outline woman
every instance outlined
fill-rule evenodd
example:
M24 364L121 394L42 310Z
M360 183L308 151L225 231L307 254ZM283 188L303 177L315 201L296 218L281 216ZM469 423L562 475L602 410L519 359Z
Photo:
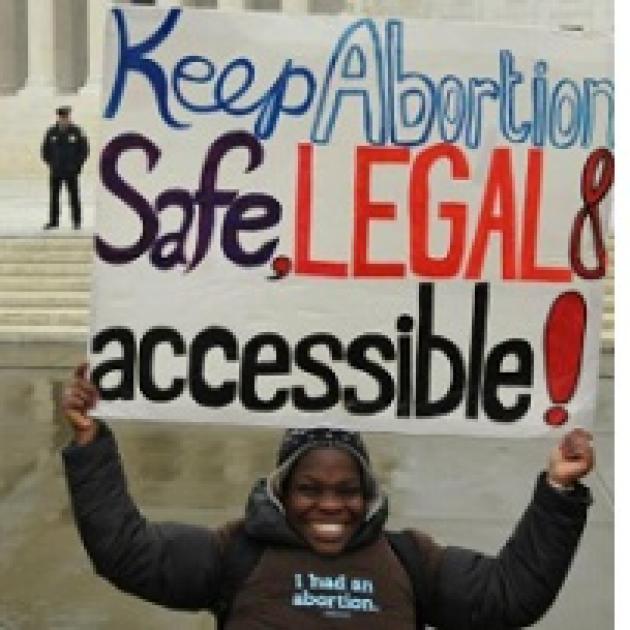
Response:
M509 540L495 558L457 547L440 547L422 532L392 533L384 530L388 505L376 482L365 446L358 434L338 429L320 428L287 431L279 449L276 470L253 487L243 520L213 529L170 523L150 523L142 517L128 493L114 437L106 425L87 416L98 396L82 365L64 393L63 408L74 433L74 442L64 449L63 457L75 516L82 539L98 573L124 591L178 610L210 610L228 630L351 628L370 630L423 628L426 624L445 630L520 628L536 622L552 603L563 582L580 539L591 500L589 491L578 481L593 468L594 458L590 434L580 429L572 430L551 454L547 471L540 474L532 500Z

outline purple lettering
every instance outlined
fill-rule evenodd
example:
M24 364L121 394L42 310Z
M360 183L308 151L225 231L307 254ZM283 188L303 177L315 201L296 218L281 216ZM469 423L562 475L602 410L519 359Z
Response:
M148 161L147 166L149 172L153 170L161 154L160 149L149 139L139 134L133 133L127 133L114 138L104 149L101 156L100 165L101 179L105 188L122 201L138 215L142 222L142 234L136 243L129 247L116 247L103 240L98 234L95 238L95 247L97 255L104 261L113 264L126 264L141 256L152 244L158 231L159 223L149 202L120 176L118 172L118 159L125 151L139 149L144 151Z
M209 148L201 172L198 190L194 193L178 188L164 190L157 197L153 205L119 175L118 162L122 154L129 150L139 149L145 152L148 162L148 172L152 171L162 152L150 139L135 133L124 134L112 140L103 150L100 167L101 177L104 187L125 204L142 221L142 232L137 241L129 247L117 247L96 235L96 254L104 261L111 264L130 263L149 251L151 264L158 269L167 270L179 265L190 271L198 266L210 250L215 230L217 208L226 208L221 231L221 247L226 258L240 267L262 266L270 261L278 244L278 238L266 240L257 247L243 248L240 238L241 232L259 232L278 225L282 215L282 206L273 196L258 191L239 195L239 190L221 189L217 186L219 167L224 157L234 149L245 149L249 157L244 172L248 173L258 168L263 162L264 152L262 144L255 136L244 131L227 132L215 140ZM177 231L160 234L160 215L168 207L178 207L182 213L181 227ZM186 257L186 243L194 222L196 207L198 231L195 248L189 261Z

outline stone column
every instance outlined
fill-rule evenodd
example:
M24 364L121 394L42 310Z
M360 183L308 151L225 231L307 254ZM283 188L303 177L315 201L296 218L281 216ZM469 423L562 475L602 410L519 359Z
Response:
M292 14L296 14L301 15L309 13L309 0L281 0L281 11L285 13Z
M107 3L100 1L88 1L88 68L86 85L83 90L95 91L99 91L101 86L104 44L104 26L108 10Z
M246 9L246 0L218 0L218 7L220 10L237 11L241 11Z
M14 92L18 86L19 82L18 76L19 64L19 48L18 7L15 0L6 0L0 3L0 94L9 94Z
M27 0L28 32L28 73L26 89L48 90L52 91L55 87L54 74L54 45L53 36L54 14L54 0Z
M371 16L381 16L385 15L403 17L408 17L411 15L417 15L420 8L427 4L427 0L416 0L412 3L408 3L404 0L346 0L347 7L346 12L352 14ZM409 7L414 7L411 11Z
M82 86L86 84L89 68L89 3L72 0L54 0L54 21L53 34L55 65L55 83L58 93L74 94Z
M282 9L282 0L247 0L244 4L244 8L247 10L263 11L270 12L280 12Z

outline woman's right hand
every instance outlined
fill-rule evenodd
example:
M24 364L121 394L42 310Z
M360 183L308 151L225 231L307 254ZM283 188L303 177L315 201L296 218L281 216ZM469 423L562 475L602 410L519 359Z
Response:
M88 416L88 412L94 407L98 399L98 392L96 388L87 377L88 363L83 361L75 370L73 377L64 389L62 399L62 409L67 420L74 432L75 442L80 445L85 445L93 440L98 430L98 423Z

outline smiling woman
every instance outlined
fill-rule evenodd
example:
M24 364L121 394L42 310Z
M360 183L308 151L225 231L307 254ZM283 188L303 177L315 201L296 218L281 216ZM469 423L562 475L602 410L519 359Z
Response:
M441 630L506 630L534 624L551 605L563 582L579 542L591 500L589 490L578 482L593 466L594 456L589 433L575 428L552 452L547 471L540 476L531 502L509 540L496 557L457 547L441 547L425 534L411 529L395 534L384 529L389 506L374 476L367 450L359 434L335 428L288 429L279 447L276 470L252 488L244 519L212 529L171 523L152 523L142 517L128 492L114 437L106 424L87 417L97 398L96 388L85 378L86 366L82 366L65 392L63 406L76 438L63 452L75 517L84 543L98 573L124 591L156 603L180 610L210 610L226 630L302 629L412 630L429 624Z
M337 448L316 447L311 450L300 458L290 472L284 485L285 489L281 496L289 523L311 546L317 553L325 554L339 554L348 544L363 522L366 513L367 493L357 458L349 453Z

